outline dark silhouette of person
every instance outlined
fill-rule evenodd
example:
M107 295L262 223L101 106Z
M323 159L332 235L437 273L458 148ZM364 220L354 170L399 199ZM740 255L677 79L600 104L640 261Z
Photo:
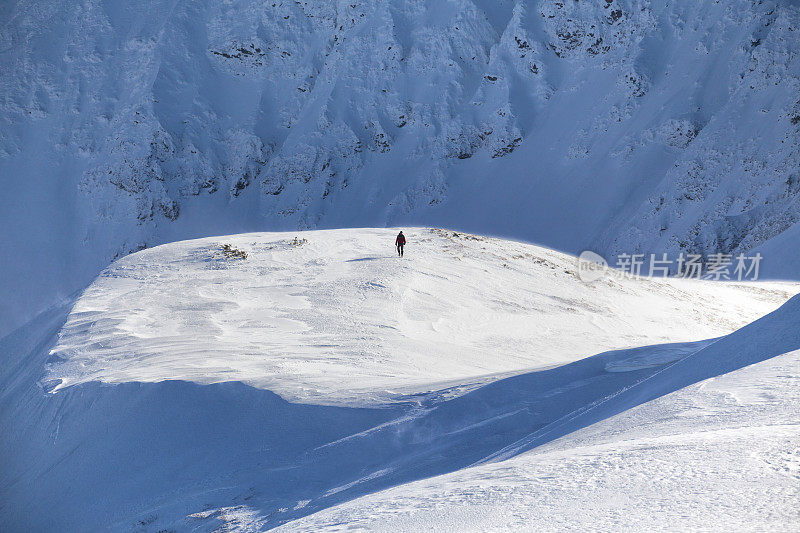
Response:
M398 254L398 256L402 257L403 255L403 248L406 242L405 236L404 236L402 231L400 231L400 232L396 238L395 242Z

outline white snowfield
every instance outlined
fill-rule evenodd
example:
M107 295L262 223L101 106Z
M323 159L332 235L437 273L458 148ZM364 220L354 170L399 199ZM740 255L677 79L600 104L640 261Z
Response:
M61 332L46 382L56 388L92 381L112 383L184 380L202 383L237 381L275 392L288 400L330 404L386 402L401 394L425 392L453 386L462 393L475 385L512 373L574 361L602 351L672 342L694 341L722 336L768 313L787 300L796 285L781 283L749 284L714 284L692 280L605 279L589 284L578 279L576 258L532 245L440 230L407 229L407 253L401 260L394 252L395 229L334 230L286 233L257 233L180 242L140 252L115 262L80 297ZM609 365L610 372L664 364L691 353L671 350ZM226 257L222 245L246 252L248 258Z
M0 341L0 530L16 531L260 531L276 528L289 531L391 530L399 531L600 530L797 530L800 525L800 300L797 283L738 284L681 280L607 279L588 284L576 277L576 258L527 244L433 229L411 228L404 258L394 256L395 228L249 234L185 241L146 250L114 262L72 305L54 309Z
M796 531L800 523L800 431L800 350L687 387L507 461L491 463L400 486L354 500L284 525L279 531L309 532L322 531L456 531Z
M763 278L800 280L800 0L272 0L0 0L0 532L186 532L289 530L733 530L799 531L800 307L800 283L726 283L634 279L581 282L572 256L517 242L410 227L406 257L394 257L395 229L310 230L329 228L440 226L531 241L575 255L588 248L614 263L619 253L763 255Z

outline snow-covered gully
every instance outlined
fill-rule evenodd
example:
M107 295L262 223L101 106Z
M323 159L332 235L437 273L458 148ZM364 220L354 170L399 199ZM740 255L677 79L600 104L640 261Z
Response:
M707 521L716 507L718 523L741 527L755 516L766 526L797 523L798 480L800 304L790 283L724 284L685 280L614 279L585 284L576 277L574 257L525 244L439 230L411 229L406 258L392 256L393 231L364 229L278 234L250 234L175 243L138 253L113 263L73 304L53 309L1 341L0 428L3 434L0 512L12 530L252 531L273 528L316 530L350 527L421 530L437 524L443 529L598 527L680 527L692 520ZM657 502L674 521L660 524L640 480L647 475L653 487L672 483L696 494L688 503ZM748 510L725 514L717 506L735 504L750 498ZM748 469L733 483L726 475L746 464ZM741 385L759 379L760 393ZM587 504L577 516L573 505Z

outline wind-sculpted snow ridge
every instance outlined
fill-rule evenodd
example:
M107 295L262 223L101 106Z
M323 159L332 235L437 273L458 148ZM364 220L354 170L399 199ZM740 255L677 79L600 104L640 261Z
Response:
M434 224L527 239L576 254L588 246L601 253L749 251L760 246L765 251L764 271L773 277L796 278L800 256L782 254L774 238L796 230L800 141L798 5L789 1L667 2L663 0L606 0L595 2L498 0L262 1L126 2L31 0L0 5L0 165L2 180L3 282L0 286L0 336L85 286L115 258L151 245L188 238L256 230Z
M407 229L408 255L401 260L393 255L394 230L329 230L294 233L249 234L172 243L133 254L114 263L79 298L59 336L45 382L53 389L91 381L115 383L177 379L205 383L236 380L281 394L285 399L318 403L383 402L400 395L442 388L444 383L476 380L472 387L510 373L572 361L598 351L721 336L767 313L786 300L794 285L781 283L716 285L689 280L604 280L589 284L579 281L576 258L531 245L436 229ZM675 360L672 348L657 365Z
M350 501L291 522L276 530L286 532L361 530L380 532L399 531L550 531L583 530L666 531L683 530L724 531L797 530L800 514L795 503L800 495L800 371L800 351L797 336L776 350L763 343L764 354L753 357L755 350L725 369L739 368L730 373L699 381L702 377L719 371L702 372L702 363L720 363L750 343L740 337L725 345L710 345L705 361L687 359L683 365L698 373L691 378L692 385L586 427L586 420L572 423L581 430L507 460L492 462L396 487ZM786 334L799 317L796 298L791 307L761 322L771 344L774 334ZM659 376L662 384L672 381L666 391L688 383L672 373L678 368L668 367ZM614 406L617 396L597 402L600 409ZM741 332L751 334L759 330L755 323ZM762 362L757 361L785 350L789 352ZM647 387L647 380L631 389ZM741 369L740 364L757 363Z
M706 529L752 523L788 530L796 521L796 476L797 400L798 301L796 283L726 284L686 280L609 279L585 284L574 273L575 258L534 246L443 230L411 229L405 259L392 254L393 230L340 230L239 235L175 243L139 252L117 261L70 307L54 309L0 342L0 462L0 514L3 530L68 531L257 531L275 528L322 530L353 526L417 530L440 524L463 529L546 528L589 523L647 529L659 514L641 501L660 487L681 490L660 505L671 516ZM745 507L741 515L710 513L727 505ZM621 496L610 505L602 497L613 492Z

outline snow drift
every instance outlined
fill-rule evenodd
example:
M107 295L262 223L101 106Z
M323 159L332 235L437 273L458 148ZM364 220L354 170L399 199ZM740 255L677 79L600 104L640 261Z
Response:
M591 284L580 282L576 258L535 246L441 229L406 229L408 256L401 260L393 255L394 230L371 229L249 234L172 243L133 254L114 263L79 298L60 333L45 380L48 387L59 388L91 381L114 383L176 379L205 383L236 380L275 392L289 400L347 404L348 398L377 402L397 394L441 388L443 382L487 379L486 375L513 372L569 362L600 351L668 342L691 341L723 335L774 310L796 288L791 284L714 284L682 279L603 279ZM671 362L677 356L671 348L659 363Z
M338 531L343 523L350 529L376 531L442 531L529 530L544 531L589 530L664 531L685 530L735 531L796 529L800 515L794 503L800 495L800 454L797 406L800 401L800 351L796 350L692 385L629 410L514 457L399 486L349 501L278 527L278 531ZM730 356L719 351L720 360Z
M646 448L649 428L658 417L622 418L680 389L772 359L777 362L754 376L791 391L796 365L784 355L800 349L800 301L796 296L778 309L732 333L744 320L777 307L797 288L791 284L725 284L680 280L583 283L568 271L575 258L528 245L442 231L410 230L408 253L402 261L391 254L392 230L343 230L277 234L252 234L171 244L134 254L116 262L73 305L52 310L0 342L4 372L0 380L0 514L9 530L213 530L219 527L257 531L273 527L332 527L331 515L362 521L360 496L437 474L459 475L469 487L498 464L530 464L530 451L552 442L572 466L584 452L570 442L586 443L584 428L609 428L600 435L612 450L632 431L641 433ZM753 510L772 508L771 523L787 526L797 519L792 499L769 495L790 493L796 479L764 465L750 470L768 481L772 490L751 506ZM508 353L488 335L495 325L475 323L471 311L478 307L523 326ZM731 407L721 401L696 405L684 428L689 441L707 417ZM797 394L784 397L781 439L796 436ZM581 331L616 349L593 356L580 340L555 342ZM379 520L402 510L407 497L399 486L398 506L376 503L369 516ZM548 509L564 517L573 500L551 492ZM704 483L723 483L718 464L709 458ZM736 420L765 421L770 409L750 409ZM652 472L657 455L643 455L638 472ZM493 494L501 494L502 478L482 478ZM335 306L325 288L333 284L343 287ZM247 254L224 258L223 244ZM547 323L550 313L566 313L571 319ZM631 311L625 304L627 298L648 303ZM614 454L594 449L595 456L617 462ZM565 480L577 475L567 467L555 473ZM484 274L470 286L458 276ZM443 477L439 488L452 492L451 477ZM430 334L433 326L464 335ZM696 497L694 516L707 520ZM662 471L663 483L678 483L676 477ZM531 297L540 307L518 305ZM430 350L405 350L428 342ZM503 515L485 524L503 526ZM453 274L454 282L440 276L443 269ZM468 489L451 499L470 499ZM336 353L337 366L325 364Z

